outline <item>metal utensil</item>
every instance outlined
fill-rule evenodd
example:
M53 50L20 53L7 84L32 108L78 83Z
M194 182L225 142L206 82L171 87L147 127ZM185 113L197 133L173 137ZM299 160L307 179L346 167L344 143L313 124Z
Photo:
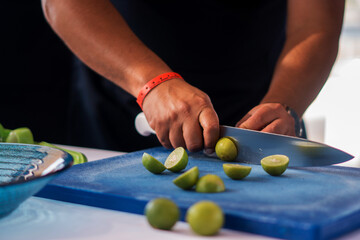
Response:
M353 156L333 147L320 143L300 138L268 133L225 126L220 126L220 136L222 137L226 136L231 137L237 145L238 153L236 161L253 164L259 164L262 158L270 155L279 154L287 155L290 159L289 166L296 167L321 166L341 163L349 160L353 158ZM155 132L149 125L144 114L140 113L135 120L135 126L140 135L147 136Z

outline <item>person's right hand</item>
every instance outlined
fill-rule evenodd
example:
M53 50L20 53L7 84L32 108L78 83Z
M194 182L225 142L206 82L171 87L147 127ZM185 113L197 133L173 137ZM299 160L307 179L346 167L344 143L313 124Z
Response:
M218 117L207 94L185 82L183 79L172 79L161 84L149 92L145 98L143 104L143 110L151 128L155 130L157 136L160 142L164 147L169 148L183 147L191 151L198 151L204 148L207 153L213 153L215 145L219 137L219 122Z

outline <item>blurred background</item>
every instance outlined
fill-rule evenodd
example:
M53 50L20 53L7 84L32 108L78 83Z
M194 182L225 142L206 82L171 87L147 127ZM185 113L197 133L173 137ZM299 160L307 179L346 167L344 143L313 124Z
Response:
M72 54L53 32L44 19L39 1L21 0L23 1L3 1L1 26L3 30L1 37L1 56L3 60L1 67L0 96L0 122L7 128L11 129L24 126L28 127L33 131L36 142L42 140L55 143L67 144L66 134L68 124L71 124L71 116L67 115L72 62ZM344 24L340 41L339 55L328 80L320 94L304 115L310 139L323 142L346 151L353 155L360 156L360 128L358 124L360 120L360 59L360 0L347 0Z
M311 106L307 110L304 117L308 131L308 138L322 142L341 149L355 156L360 156L360 129L359 125L360 121L360 0L347 0L343 27L340 41L338 57L327 82L322 90Z

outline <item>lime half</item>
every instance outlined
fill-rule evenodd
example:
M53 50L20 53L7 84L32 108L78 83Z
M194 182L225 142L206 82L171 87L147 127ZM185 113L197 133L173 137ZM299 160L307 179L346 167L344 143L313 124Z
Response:
M266 157L261 160L261 164L264 170L269 174L273 176L279 176L283 174L287 168L289 162L289 158L285 155L271 155Z
M209 174L200 178L196 185L196 190L197 192L208 193L214 193L221 192L225 191L225 186L222 180L219 176L213 174Z
M229 137L224 137L220 139L219 139L217 143L216 142L215 151L216 153L219 158L224 161L233 161L236 159L238 152L237 147L234 141Z
M198 180L199 174L199 170L197 166L196 166L192 168L179 176L175 179L173 181L174 184L179 187L185 190L191 189L196 183Z
M142 163L147 170L155 174L159 174L163 172L166 168L165 167L162 163L152 156L146 153L144 153L142 157Z
M151 226L158 229L169 230L173 227L180 217L180 211L176 204L172 201L168 199L164 198L158 198L151 201L146 205L145 210L145 214L148 221Z
M11 143L19 143L30 144L34 144L33 136L31 130L28 128L24 127L22 128L18 128L10 132L6 139L6 142Z
M237 180L242 179L249 175L249 172L250 174L252 168L249 166L245 166L237 164L223 164L223 169L226 175L232 179Z
M167 169L173 172L179 172L184 169L186 168L188 161L188 155L184 148L182 147L178 147L172 152L170 154L167 158L164 164Z
M213 202L209 201L200 201L189 208L186 215L186 220L189 224L192 230L199 235L203 235L207 236L214 235L220 230L224 223L224 215L221 209L218 205Z

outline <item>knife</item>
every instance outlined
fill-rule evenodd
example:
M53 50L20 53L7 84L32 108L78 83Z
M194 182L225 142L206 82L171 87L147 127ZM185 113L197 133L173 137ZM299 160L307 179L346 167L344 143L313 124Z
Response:
M288 165L291 167L300 167L323 166L342 163L355 157L343 151L325 144L301 138L262 132L226 126L220 126L220 137L230 137L237 144L238 153L236 161L251 164L260 164L261 159L269 155L280 154L288 156L290 160ZM155 132L149 125L143 112L140 112L135 119L135 126L137 131L144 136L148 136L151 134L155 134Z

